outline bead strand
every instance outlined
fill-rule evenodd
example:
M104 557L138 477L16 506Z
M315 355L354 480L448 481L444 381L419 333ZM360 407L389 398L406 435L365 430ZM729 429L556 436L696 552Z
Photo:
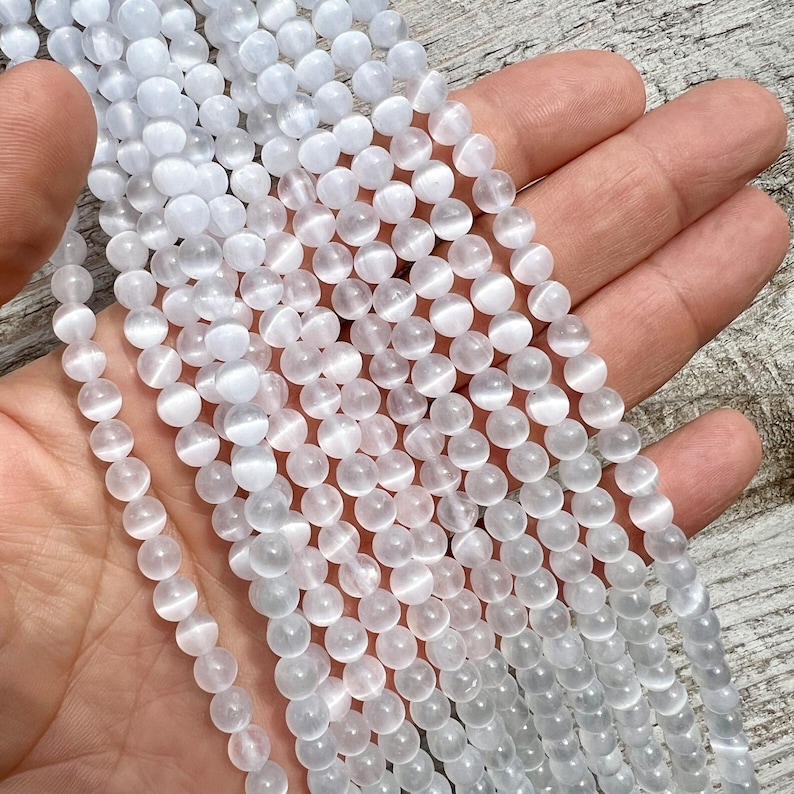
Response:
M99 224L111 235L107 258L120 272L116 295L130 311L124 333L139 350L138 374L158 392L157 411L165 423L178 428L176 455L197 470L196 491L212 505L214 531L231 542L230 567L251 584L250 601L268 620L267 642L277 654L276 683L293 695L286 717L313 794L340 789L442 791L451 788L435 771L398 697L384 689L387 667L394 670L395 686L457 787L517 792L575 782L592 787L585 760L605 791L631 791L633 777L613 746L611 707L639 782L653 790L670 782L661 749L652 736L651 711L637 700L644 684L669 747L675 779L687 790L708 790L698 728L670 668L637 564L600 481L600 463L587 449L587 429L569 416L570 398L550 377L556 360L604 459L616 463L618 486L631 496L629 515L642 532L679 624L703 697L719 770L733 790L757 791L713 614L675 532L669 503L657 493L618 395L605 387L606 371L562 286L551 279L553 260L548 248L533 242L534 220L513 202L517 193L508 175L494 169L495 151L461 104L447 101L447 86L385 0L222 4L212 8L197 0L206 40L197 33L195 12L178 0L160 8L149 0L125 0L117 9L85 1L68 13L55 2L46 12L51 51L91 92L101 132L88 184L104 202ZM147 546L143 566L159 577L155 607L203 637L213 624L196 615L197 591L172 566L181 555L166 542ZM91 442L111 463L108 487L121 495L148 488L149 471L133 457L130 430L110 417ZM55 325L69 341L63 367L100 376L104 363L87 309L78 303L59 310ZM246 726L250 699L231 678L210 708L221 728L231 728L238 761L264 738ZM473 231L473 212L454 195L456 173L472 181L473 206L493 217L494 248ZM586 656L540 550L525 533L529 514L548 546L548 556L594 665ZM513 310L516 282L526 287L528 312L543 325L552 358L529 344L534 332L528 318ZM284 774L270 761L247 778L249 793L287 787ZM573 493L571 520L588 528L584 546L561 514L563 491L549 472L549 454L559 461L556 478ZM489 462L494 447L507 451L507 472L522 483L519 506L506 500L507 475ZM593 556L606 563L610 606L591 573ZM318 424L314 445L305 419L286 401L291 394ZM65 263L86 247L69 232L61 254ZM342 594L359 600L358 618L341 618ZM320 300L325 291L335 314L349 325L351 343L340 341L341 322ZM32 45L22 28L13 46L22 60ZM459 372L471 378L466 397L452 393ZM490 269L507 252L512 278ZM470 426L475 409L487 415L484 434ZM311 642L311 625L325 630L326 649ZM631 689L631 702L593 676ZM431 254L438 239L450 243L446 259ZM175 350L163 344L170 326L179 328ZM201 422L202 401L214 406L212 424ZM221 442L235 444L229 463L220 458ZM198 369L193 385L184 381L183 364ZM406 281L394 277L401 263L413 264ZM353 109L353 96L370 107L369 117ZM388 149L372 143L374 131L390 139ZM165 288L161 309L153 307L157 284ZM577 746L569 706L585 739ZM370 204L358 200L359 188L375 191ZM330 675L331 659L344 666L341 679ZM340 520L347 505L360 528ZM417 637L437 671L418 656ZM428 221L413 217L418 204L427 208ZM419 299L430 306L425 317L415 315ZM280 178L275 196L269 195L270 175ZM524 693L505 672L508 659ZM300 267L311 251L313 273ZM286 670L305 672L293 685ZM520 393L525 412L510 404Z

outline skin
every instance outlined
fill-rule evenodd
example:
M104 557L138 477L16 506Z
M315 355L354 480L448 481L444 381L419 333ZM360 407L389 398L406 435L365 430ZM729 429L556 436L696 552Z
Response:
M571 287L576 312L590 324L594 349L609 362L609 382L631 407L662 385L706 342L743 310L780 263L789 245L786 216L767 196L745 184L775 160L785 143L785 120L775 97L753 83L730 79L701 86L647 115L641 78L628 63L610 53L578 52L543 57L504 70L460 92L474 115L476 129L494 137L501 166L522 186L545 176L518 198L538 219L538 239L554 251L558 278ZM182 792L243 790L243 775L227 763L224 737L210 724L207 695L192 684L192 662L173 643L173 626L157 618L151 607L151 585L136 570L137 544L120 529L121 505L105 494L102 465L92 457L87 441L91 425L75 410L76 385L61 374L58 351L0 380L0 792ZM0 78L0 262L3 300L10 298L56 245L90 164L94 133L92 108L74 79L50 63L25 64ZM209 528L209 509L194 495L193 473L173 458L173 434L154 415L152 392L136 379L134 351L118 337L123 313L113 307L101 316L97 336L109 356L108 376L119 384L126 400L120 416L134 428L137 455L151 467L154 491L170 511L167 532L178 539L184 554L183 570L199 584L202 605L221 625L221 640L240 660L239 682L254 695L256 721L270 729L274 757L288 768L293 792L306 790L283 720L284 704L271 683L273 660L263 640L265 622L247 607L247 586L232 575L224 561L228 548ZM691 536L717 516L740 494L758 465L762 448L754 428L737 412L722 410L706 414L646 451L660 466L662 489L676 504L676 520Z

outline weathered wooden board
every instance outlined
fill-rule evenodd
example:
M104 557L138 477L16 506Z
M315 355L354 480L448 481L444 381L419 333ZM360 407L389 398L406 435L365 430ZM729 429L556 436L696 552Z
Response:
M794 543L790 540L794 518L794 338L794 270L791 256L749 310L692 361L669 385L635 411L634 417L650 441L714 406L727 405L740 409L757 424L767 450L764 465L743 499L692 544L722 619L734 669L745 696L746 719L764 791L794 793L794 607ZM431 65L444 71L457 88L505 65L540 53L578 48L610 49L632 59L645 78L650 106L654 106L696 84L719 77L737 76L756 79L779 96L790 118L794 117L794 11L789 0L562 0L465 0L404 0L398 4L411 23L413 34L429 46ZM12 368L52 347L46 267L31 283L22 296L0 312L0 371ZM759 181L791 215L794 211L794 171L791 147ZM97 229L93 204L84 199L81 228L90 232L92 266L103 289L97 303L108 302L111 277L102 261L103 234Z

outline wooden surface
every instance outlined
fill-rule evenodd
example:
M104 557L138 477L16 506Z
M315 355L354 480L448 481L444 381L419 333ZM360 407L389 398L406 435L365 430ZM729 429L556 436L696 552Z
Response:
M792 483L794 394L794 276L791 256L749 310L702 352L669 385L633 413L646 440L652 440L714 406L729 405L744 411L758 426L766 449L764 465L742 500L693 543L693 551L724 626L724 639L744 699L745 719L764 792L794 793L794 586L794 488ZM585 47L614 50L633 61L645 77L650 107L679 94L688 87L716 77L739 76L758 80L780 97L790 118L794 118L794 11L789 0L556 0L465 0L405 0L397 5L407 15L413 35L428 45L431 65L444 71L457 88L510 63L545 52ZM19 299L0 312L0 370L6 370L50 349L48 271L45 267ZM759 181L791 215L794 210L792 148ZM94 271L104 289L97 303L109 301L110 276L101 260L103 237L98 231L90 203L86 199L80 227L90 231Z

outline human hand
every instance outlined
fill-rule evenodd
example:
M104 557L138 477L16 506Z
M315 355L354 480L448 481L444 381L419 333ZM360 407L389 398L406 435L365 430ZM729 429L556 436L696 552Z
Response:
M702 86L644 117L642 82L634 70L613 54L585 52L543 57L505 70L460 93L475 117L475 128L494 138L501 166L520 184L536 182L518 199L538 220L538 239L555 253L556 277L570 287L576 311L590 326L594 349L610 367L609 382L631 407L662 385L695 351L742 310L779 264L789 243L784 214L764 195L744 185L778 156L785 138L785 123L774 98L755 85L733 80ZM102 466L92 458L87 441L90 426L75 409L76 386L62 374L57 352L1 380L0 387L0 792L242 790L242 776L225 759L225 738L210 724L206 696L191 681L192 660L174 647L171 628L151 610L151 585L136 571L136 544L120 530L121 505L106 494ZM210 508L195 495L192 471L173 461L173 434L155 415L152 392L135 375L135 353L120 337L123 313L116 306L102 314L97 336L109 355L108 375L126 395L121 417L134 429L137 454L152 471L153 490L170 511L169 532L181 542L185 572L197 581L205 607L221 624L221 642L240 659L240 682L254 695L257 718L274 740L273 756L291 771L293 791L304 788L283 721L285 703L271 683L274 660L264 640L264 621L247 607L247 586L229 571L222 542L209 529ZM33 270L54 246L90 160L92 113L73 81L47 64L21 66L0 79L0 149L7 167L0 169L0 227L9 238L2 260L9 296L20 284L13 274ZM755 431L739 413L718 410L690 424L646 451L660 466L662 488L676 506L676 520L690 535L711 521L737 496L754 472L761 452Z

